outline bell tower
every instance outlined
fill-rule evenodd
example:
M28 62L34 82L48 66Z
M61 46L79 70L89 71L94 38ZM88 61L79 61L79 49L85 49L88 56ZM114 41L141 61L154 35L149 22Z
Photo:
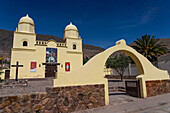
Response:
M65 27L64 36L64 40L65 40L68 47L68 51L77 52L82 52L82 40L80 36L79 37L79 33L78 30L76 26L72 24L72 22L70 22L70 24Z
M16 31L14 33L13 45L13 49L17 48L28 49L33 49L34 47L35 42L36 40L35 27L34 22L28 15L27 13L27 15L21 18L18 24L18 28L16 28Z

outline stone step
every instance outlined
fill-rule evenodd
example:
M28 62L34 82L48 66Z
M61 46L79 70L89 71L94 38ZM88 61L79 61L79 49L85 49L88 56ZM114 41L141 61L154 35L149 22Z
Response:
M118 89L118 87L108 87L108 89Z
M119 89L118 91L122 92L126 92L126 89Z
M126 92L126 88L124 87L109 87L108 90L109 88L109 93L112 92L118 92L116 91Z

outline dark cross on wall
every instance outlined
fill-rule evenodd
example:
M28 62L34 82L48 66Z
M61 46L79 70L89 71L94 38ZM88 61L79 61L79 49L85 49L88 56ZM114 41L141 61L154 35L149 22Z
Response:
M17 60L16 65L11 65L12 67L16 67L16 81L18 81L18 67L23 67L23 65L19 65L19 62Z

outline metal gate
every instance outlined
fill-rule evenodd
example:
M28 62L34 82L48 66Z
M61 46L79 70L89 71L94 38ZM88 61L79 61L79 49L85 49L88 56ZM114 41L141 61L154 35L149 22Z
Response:
M126 90L126 94L132 96L141 98L139 97L141 97L140 94L140 85L139 81L125 81Z

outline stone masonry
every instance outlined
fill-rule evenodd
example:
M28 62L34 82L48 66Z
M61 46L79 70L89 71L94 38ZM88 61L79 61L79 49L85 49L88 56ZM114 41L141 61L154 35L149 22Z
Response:
M94 108L105 105L105 96L104 85L102 84L97 84L95 85L90 85L74 86L58 87L46 88L46 92L42 93L38 93L23 95L12 96L4 97L0 97L0 113L64 113L76 111L81 110Z
M167 80L160 80L146 81L147 96L148 97L159 95L166 93L170 93L170 80L169 79Z

